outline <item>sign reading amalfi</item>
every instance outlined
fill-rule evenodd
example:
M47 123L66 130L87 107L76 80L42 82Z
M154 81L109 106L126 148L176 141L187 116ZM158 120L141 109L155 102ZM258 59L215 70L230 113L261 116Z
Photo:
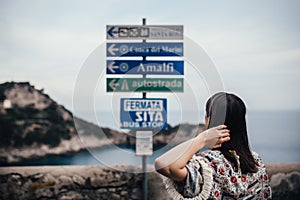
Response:
M147 60L143 61L121 60L107 60L107 69L106 73L109 74L158 74L165 75L163 74L169 75L167 74L178 75L182 75L184 74L183 67L184 62L182 61L149 61Z

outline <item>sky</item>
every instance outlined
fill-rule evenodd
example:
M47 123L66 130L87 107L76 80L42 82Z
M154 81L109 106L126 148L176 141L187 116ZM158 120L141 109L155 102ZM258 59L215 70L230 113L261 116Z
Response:
M125 24L141 24L143 18L147 18L147 24L156 25L184 25L184 34L203 49L216 68L221 78L225 90L238 94L244 99L249 109L256 110L283 110L300 109L300 95L299 91L300 83L300 1L295 0L243 1L234 0L212 1L183 1L133 0L121 1L111 0L107 1L77 0L34 0L20 1L0 0L0 82L13 81L28 81L37 88L41 88L54 99L72 111L72 100L74 88L79 73L86 60L97 47L106 42L106 25ZM191 77L189 81L193 84L195 80ZM206 94L204 99L210 97ZM187 65L185 70L189 70Z

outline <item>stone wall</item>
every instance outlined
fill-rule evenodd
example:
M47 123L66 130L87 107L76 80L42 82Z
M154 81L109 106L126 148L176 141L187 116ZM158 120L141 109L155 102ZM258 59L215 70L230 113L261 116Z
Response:
M112 169L107 167L93 166L45 166L41 167L4 167L0 168L0 199L11 199L59 199L63 200L72 199L125 199L142 199L142 174L138 173L130 173L127 171L137 171L137 167L133 166L120 166L116 169ZM299 199L300 195L300 163L273 163L266 164L271 182L273 193L273 199ZM171 199L166 192L160 177L155 171L148 173L148 196L150 200L167 200Z
M106 167L88 166L45 166L43 167L10 167L0 168L0 187L1 195L0 199L59 199L61 200L74 199L141 199L142 183L142 175L114 170Z
M274 199L282 200L285 199L295 199L299 200L300 198L300 163L298 162L296 163L267 163L266 166L268 171L267 171L270 178L270 182L272 189L273 200Z

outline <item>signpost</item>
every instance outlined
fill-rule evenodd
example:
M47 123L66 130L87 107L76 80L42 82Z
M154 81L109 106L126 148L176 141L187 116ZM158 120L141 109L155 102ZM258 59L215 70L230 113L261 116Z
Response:
M144 98L121 98L120 103L120 116L121 128L136 130L136 155L142 156L143 185L144 195L144 200L147 200L147 155L152 155L153 151L152 145L152 130L159 130L167 128L167 99L159 98L146 98L146 92L183 92L184 88L184 82L183 78L147 78L146 75L184 75L184 64L183 60L175 60L171 58L180 57L184 55L183 38L183 25L160 25L150 26L146 25L146 19L143 19L143 25L107 25L106 29L107 35L107 40L142 40L142 42L108 42L106 46L106 56L113 59L107 60L106 67L106 71L107 75L114 76L122 74L135 74L142 75L142 78L130 78L110 77L106 79L106 92L142 92ZM161 60L146 60L146 56L157 57L169 57L169 59ZM147 39L154 40L179 40L174 42L146 42ZM142 57L142 60L134 60L135 57ZM128 57L134 59L128 60L123 57ZM120 56L122 59L114 59Z
M130 56L160 56L158 57L165 56L183 56L183 43L181 42L174 42L162 43L152 42L150 43L136 42L134 43L107 43L106 47L106 51L107 57L111 57Z
M120 103L121 105L121 113L120 117L121 121L121 128L140 130L139 129L157 130L166 129L167 125L167 100L160 98L149 98L145 99L141 98L122 98Z
M183 67L185 62L181 61L175 61L169 60L171 61L142 61L122 60L107 60L107 68L106 73L109 74L141 74L172 75L183 75L184 73Z
M178 40L182 40L183 38L183 27L182 25L178 26L167 25L163 26L155 25L157 26L136 25L107 25L106 29L107 31L107 39L127 39L125 40L132 39L149 39Z
M183 78L107 78L107 84L106 82L107 87L106 91L109 92L183 92L184 84Z

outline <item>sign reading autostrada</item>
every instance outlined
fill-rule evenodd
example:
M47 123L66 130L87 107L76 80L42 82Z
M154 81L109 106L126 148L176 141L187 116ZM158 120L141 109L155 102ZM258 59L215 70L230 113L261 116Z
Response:
M107 69L106 73L109 74L147 74L172 75L183 75L184 73L183 68L184 62L182 61L171 61L173 60L165 61L158 61L150 60L152 61L146 60L141 61L123 60L107 60Z
M141 43L107 43L106 48L106 53L107 57L111 57L130 56L160 56L158 57L165 56L183 56L183 44L182 42L162 43L153 42L149 43L143 43L139 42Z
M121 128L128 129L151 129L158 130L167 128L167 103L166 99L160 98L150 98L146 99L138 98L121 98L120 105L121 103L121 113L120 118L121 124Z
M184 84L183 78L107 78L107 83L106 81L107 88L106 92L183 92Z
M181 25L177 26L167 25L162 26L158 25L154 26L136 25L107 25L106 29L107 35L107 39L119 39L117 40L124 39L149 39L178 40L182 40L183 38L183 26Z

